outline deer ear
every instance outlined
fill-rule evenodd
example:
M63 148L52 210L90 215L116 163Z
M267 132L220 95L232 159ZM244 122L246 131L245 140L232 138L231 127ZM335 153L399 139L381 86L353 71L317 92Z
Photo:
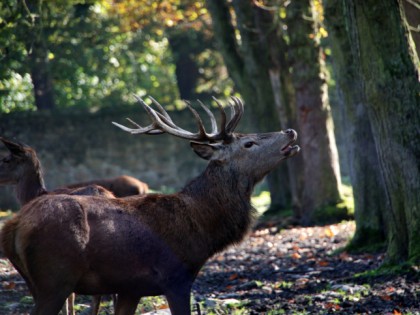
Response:
M25 153L24 146L18 143L16 143L2 137L0 137L0 139L12 154L20 156L25 155Z
M191 141L190 144L195 153L202 158L208 160L210 160L213 156L216 151L220 149L218 144L205 144Z

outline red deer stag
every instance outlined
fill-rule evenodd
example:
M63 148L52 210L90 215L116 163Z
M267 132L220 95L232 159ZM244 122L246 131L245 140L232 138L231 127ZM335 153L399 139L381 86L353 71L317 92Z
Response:
M192 150L210 162L204 172L189 183L180 192L173 194L153 194L137 197L111 199L97 196L46 195L36 199L22 208L16 216L5 223L1 233L3 249L6 255L22 274L32 290L35 302L34 315L54 315L58 313L66 298L72 292L83 294L102 294L117 293L116 315L133 315L141 296L166 295L172 315L190 315L190 293L192 284L203 264L213 255L229 246L242 240L252 223L255 213L250 203L250 198L255 184L283 160L299 152L299 146L291 146L298 136L294 130L257 134L241 134L233 133L243 113L243 105L239 99L232 98L234 103L230 105L232 113L228 121L222 106L217 101L221 114L221 127L219 132L214 115L202 104L210 118L213 131L207 132L197 112L188 105L198 123L199 132L192 133L177 126L159 104L153 100L158 110L153 109L140 99L138 99L153 121L151 125L143 127L130 120L137 127L133 129L116 124L120 128L133 134L157 134L166 133L191 141Z
M71 188L59 189L49 192L46 190L44 183L41 164L34 149L29 146L11 141L1 136L0 139L11 153L0 160L0 185L16 185L16 196L20 204L24 205L35 198L48 193L53 194L86 195L101 195L110 198L116 197L109 191L100 186L92 184L87 185L76 188ZM68 303L63 309L63 313L74 315L74 296L70 295ZM98 314L100 301L100 296L95 296L92 305L92 314Z
M77 183L64 186L67 188L75 188L82 187L94 184L101 186L110 191L117 197L123 197L135 195L140 195L147 194L149 188L147 184L133 177L124 175L113 178L107 179L97 179L85 182Z

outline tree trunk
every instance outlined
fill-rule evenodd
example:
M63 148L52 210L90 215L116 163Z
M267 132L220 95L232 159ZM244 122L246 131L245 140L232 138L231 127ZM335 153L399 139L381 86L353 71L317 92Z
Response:
M259 132L270 131L277 130L281 128L277 110L275 106L273 92L269 75L267 61L269 60L267 50L262 47L259 35L255 30L255 17L250 3L241 1L234 1L233 4L237 18L237 26L241 34L242 43L240 47L236 40L234 27L232 23L232 18L229 12L229 7L224 0L218 0L212 1L208 0L207 4L213 23L213 29L226 65L230 75L248 106L252 115L252 121ZM268 181L272 202L272 209L284 209L290 205L290 191L288 181L288 172L286 167L280 167L276 171L269 174Z
M287 117L280 117L276 105L270 72L275 67L272 60L278 57L271 54L272 50L268 44L268 40L269 36L276 37L276 28L272 21L271 12L261 9L255 6L250 2L238 0L234 0L232 3L237 19L237 27L241 35L241 51L243 56L246 76L249 80L247 94L255 99L251 108L254 122L259 132L267 132L287 127L281 124L287 122ZM287 164L282 166L275 172L268 175L267 180L270 190L271 197L270 214L277 214L282 210L290 208L292 199L291 194L293 193L290 188L290 181L295 179L289 176Z
M31 41L27 43L27 48L29 57L28 61L30 69L31 77L34 89L35 104L38 110L49 110L55 107L52 76L49 64L49 52L46 44L46 40L43 27L41 10L42 2L34 0L26 2L32 16L27 16L28 22L31 21L28 31L33 34ZM29 13L24 10L24 15Z
M415 45L417 56L418 57L420 57L420 4L417 2L410 0L402 0L404 11L409 29Z
M168 37L169 42L175 64L175 73L178 87L181 99L190 100L196 98L195 90L199 76L199 69L194 57L198 53L195 48L198 34L195 30L181 30L177 29L169 32Z
M29 57L30 72L34 90L35 104L38 110L50 110L54 108L55 104L53 92L53 87L49 64L48 57L48 52L42 44L37 42L33 43Z
M325 6L325 17L331 39L330 43L332 51L333 63L339 98L340 111L344 125L342 129L345 133L345 142L348 155L350 177L353 189L355 208L356 231L349 247L358 250L369 247L373 249L384 244L385 238L384 217L383 213L390 211L385 192L382 175L380 171L378 157L372 133L371 126L366 110L366 98L364 94L362 80L356 66L357 60L354 59L352 52L355 48L351 44L356 42L355 34L347 34L345 22L343 18L346 12L353 12L348 2L329 0L324 2Z
M408 259L417 264L420 260L420 183L420 139L419 135L420 117L420 92L417 72L414 64L418 64L417 54L413 52L408 42L409 34L402 16L401 3L389 0L380 2L370 0L366 1L349 1L349 9L344 17L349 35L357 34L353 58L358 61L356 64L363 80L363 86L366 97L366 108L371 124L385 186L387 201L390 205L391 212L386 219L390 225L387 234L388 245L387 256L389 263L397 263ZM388 16L384 21L383 16Z
M324 222L331 215L327 209L336 205L341 199L340 189L341 181L339 169L338 156L333 129L332 119L327 94L326 73L322 50L315 38L317 32L310 0L303 1L291 1L287 8L287 20L289 39L289 53L292 72L292 81L294 86L302 152L304 163L304 183L302 205L303 210L301 223L305 225Z

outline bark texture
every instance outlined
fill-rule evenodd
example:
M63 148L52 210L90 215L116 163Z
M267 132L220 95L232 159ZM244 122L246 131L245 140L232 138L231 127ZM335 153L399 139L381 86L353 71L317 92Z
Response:
M362 80L364 93L366 97L366 110L370 121L381 170L383 177L387 200L390 205L390 212L386 219L389 224L387 235L388 245L387 252L388 262L393 263L409 260L417 263L420 259L420 187L420 110L418 74L414 64L418 64L417 56L409 45L409 33L404 21L401 2L388 0L379 2L371 0L367 1L354 1L347 1L347 11L344 16L347 32L356 39L352 53ZM387 15L387 19L382 18Z
M302 154L304 162L304 182L302 204L302 215L301 224L309 225L325 218L328 214L324 213L327 207L336 205L341 199L340 188L341 182L337 152L333 130L333 125L327 93L326 75L322 49L314 37L317 32L310 0L303 1L291 1L287 8L287 20L289 39L289 48L290 64L292 71L292 80L295 92L296 103L302 149Z
M276 107L269 74L270 56L259 28L264 23L261 18L262 12L258 12L251 2L243 1L233 1L232 5L236 15L236 26L241 36L241 43L239 44L236 38L233 18L230 13L230 7L225 0L206 1L212 19L213 29L226 65L230 75L239 91L250 109L253 123L258 131L263 132L277 130L286 127L281 125L279 114ZM276 209L284 209L290 206L290 194L288 168L284 165L268 175L267 180L271 195L271 208Z
M55 108L53 85L53 81L49 61L49 52L46 41L45 34L43 27L41 10L42 1L33 0L27 2L27 7L30 11L31 15L26 18L32 22L28 29L33 35L32 37L28 37L29 42L27 44L28 55L29 57L28 62L34 90L35 104L38 110L49 110Z
M385 192L382 174L379 168L379 162L371 128L371 124L366 111L366 99L363 88L362 79L357 69L357 62L352 52L356 48L351 44L358 41L353 34L347 33L343 15L353 13L352 6L344 1L337 1L329 0L324 2L325 14L332 51L334 72L338 91L341 120L344 124L346 151L349 156L349 172L353 189L355 208L356 230L350 245L353 248L368 247L375 247L384 243L386 230L384 214L390 211Z

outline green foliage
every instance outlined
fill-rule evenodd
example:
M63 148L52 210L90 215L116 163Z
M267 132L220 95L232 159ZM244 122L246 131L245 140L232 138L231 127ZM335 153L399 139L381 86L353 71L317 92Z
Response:
M252 197L251 200L253 206L258 212L260 214L264 213L268 208L270 204L270 195L269 191L262 191L261 193Z
M415 275L418 279L420 277L420 273L418 265L407 262L403 262L397 265L393 263L389 264L385 262L379 268L371 270L356 274L355 277L360 278L374 279L374 278L386 276L393 276L406 275L410 273Z
M0 80L0 112L8 113L12 111L25 110L35 110L34 101L31 79L28 73L23 76L16 72L10 71L7 75L8 79Z
M20 301L19 302L19 303L24 304L32 305L34 302L33 297L31 296L26 296L22 297Z
M187 53L191 55L198 67L199 76L196 80L196 92L212 95L229 95L232 91L232 84L224 68L221 56L214 51L210 34L203 23L197 23L199 16L207 13L203 5L193 2L181 6L178 2L170 3L170 10L154 5L147 6L129 1L123 1L113 5L102 1L83 2L75 1L36 1L30 2L5 0L0 5L0 112L35 109L31 76L31 62L30 55L35 43L46 51L47 63L51 74L56 107L102 107L134 102L133 93L141 95L152 95L163 103L172 103L179 98L175 73L176 65L172 56L178 52L169 46L168 36L175 34L192 34L197 38L190 43L178 45Z
M350 241L345 248L345 250L351 253L372 253L383 252L386 248L386 244L382 238L379 230L373 229L369 230L365 228L360 234L364 236L357 239L353 237Z

